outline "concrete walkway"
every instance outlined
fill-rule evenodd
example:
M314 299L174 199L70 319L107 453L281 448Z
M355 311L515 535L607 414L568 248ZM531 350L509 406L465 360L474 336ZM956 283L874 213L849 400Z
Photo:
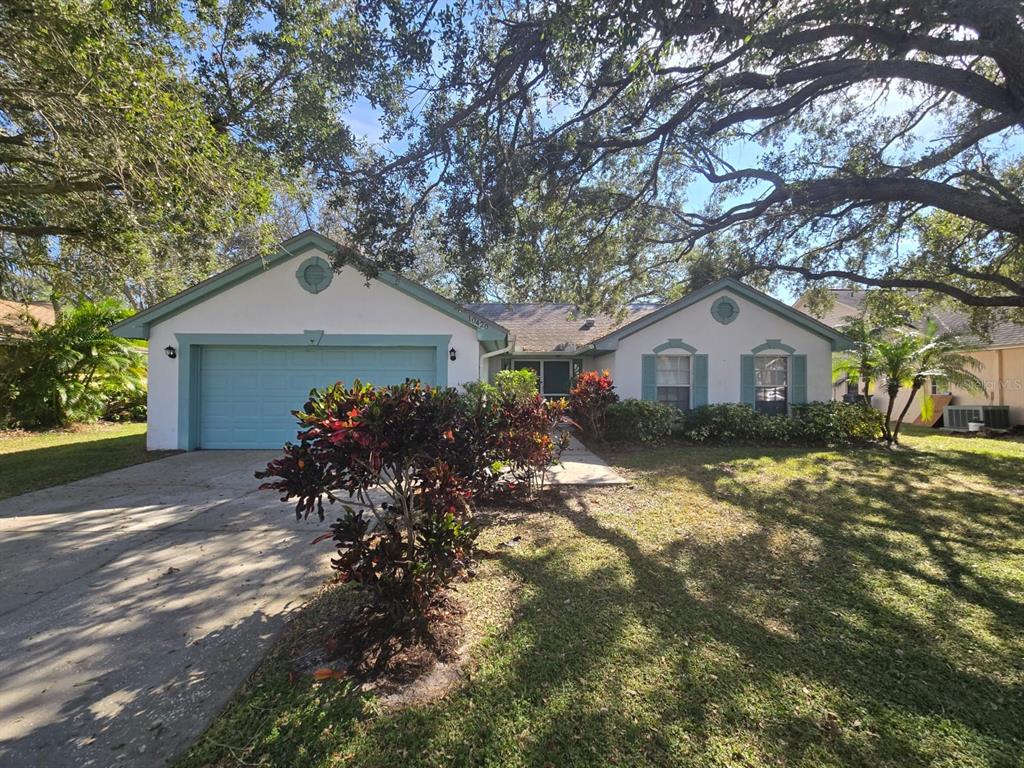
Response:
M288 617L326 577L331 547L309 543L326 525L295 522L293 512L270 492L259 492L252 473L276 453L228 451L183 454L0 502L0 766L60 768L67 766L159 766L191 744L263 656Z
M568 447L562 454L562 464L552 469L549 478L550 484L558 486L576 485L595 486L627 484L626 480L609 467L605 462L573 437Z

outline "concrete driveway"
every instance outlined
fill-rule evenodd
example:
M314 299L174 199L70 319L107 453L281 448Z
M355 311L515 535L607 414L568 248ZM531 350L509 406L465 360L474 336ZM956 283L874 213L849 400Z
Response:
M192 742L259 661L288 617L328 576L329 545L309 546L325 524L295 522L293 512L270 492L258 492L252 471L264 465L274 452L228 451L182 454L0 502L0 766L59 768L63 766L161 766Z

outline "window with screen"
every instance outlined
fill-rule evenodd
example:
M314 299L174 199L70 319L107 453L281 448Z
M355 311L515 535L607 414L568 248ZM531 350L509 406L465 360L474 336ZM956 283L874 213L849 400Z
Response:
M787 356L755 356L755 410L768 414L783 414L787 413L788 393L788 360Z
M658 402L672 405L682 410L688 410L690 406L690 355L657 355L656 360L656 378L657 398Z

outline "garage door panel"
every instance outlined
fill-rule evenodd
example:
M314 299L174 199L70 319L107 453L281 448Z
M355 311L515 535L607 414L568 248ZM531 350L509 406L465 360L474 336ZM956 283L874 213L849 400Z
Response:
M417 378L429 384L435 383L436 351L431 347L210 347L202 348L199 370L199 448L275 448L296 437L297 426L291 412L302 407L312 388L321 388L340 380L349 385L356 379L378 385L398 384L408 378Z

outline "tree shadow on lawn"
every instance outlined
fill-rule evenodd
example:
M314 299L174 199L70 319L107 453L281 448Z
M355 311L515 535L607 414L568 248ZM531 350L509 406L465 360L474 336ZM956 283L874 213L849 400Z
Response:
M931 488L919 482L928 462L882 471L867 458L842 454L838 460L866 463L861 478L837 471L831 459L819 473L807 451L790 455L812 465L787 485L760 479L747 450L733 457L711 456L712 464L666 455L637 477L638 489L588 490L560 497L531 521L517 547L492 546L492 556L522 584L517 620L484 645L468 682L446 699L427 706L377 713L372 702L341 692L310 699L294 693L294 709L273 707L280 725L263 747L274 765L359 765L530 766L787 764L824 765L1017 765L1024 746L1019 726L1024 717L1020 629L1024 624L1019 583L992 574L1020 554L1024 514L1009 494L964 487ZM667 475L702 489L700 505L725 506L711 522L680 507L694 502L654 482ZM997 461L988 470L999 475L1007 470Z

